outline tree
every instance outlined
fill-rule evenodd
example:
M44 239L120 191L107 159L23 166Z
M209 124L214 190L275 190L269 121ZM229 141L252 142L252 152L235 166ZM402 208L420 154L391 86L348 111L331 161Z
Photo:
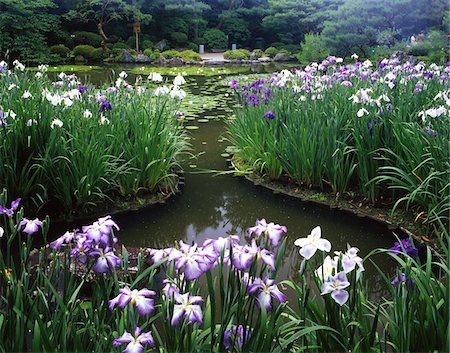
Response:
M102 47L105 51L108 38L105 32L105 26L112 21L122 21L126 20L139 21L145 24L151 20L152 16L149 14L142 12L136 3L130 4L123 0L82 0L75 9L71 9L65 16L70 20L75 20L85 22L95 22L97 25L98 32L102 38Z
M0 0L0 57L4 57L7 53L11 59L19 58L26 62L33 62L35 63L47 61L50 53L47 44L47 34L58 27L59 22L57 17L49 13L49 10L56 7L52 0Z
M387 40L392 45L392 40L399 36L408 37L412 34L420 32L434 26L440 26L445 10L445 1L441 0L427 0L347 0L331 15L330 20L325 21L322 33L330 49L333 54L345 56L358 51L367 57L367 48ZM388 35L395 38L387 38Z

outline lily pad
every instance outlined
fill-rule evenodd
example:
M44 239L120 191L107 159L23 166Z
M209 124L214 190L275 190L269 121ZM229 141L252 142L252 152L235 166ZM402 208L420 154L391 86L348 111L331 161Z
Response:
M188 130L194 130L199 129L199 127L194 125L188 125L190 126L186 126L184 127Z

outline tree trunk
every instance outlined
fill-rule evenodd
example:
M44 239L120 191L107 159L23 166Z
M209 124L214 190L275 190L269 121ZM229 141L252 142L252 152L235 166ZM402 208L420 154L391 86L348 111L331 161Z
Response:
M106 51L106 43L108 40L108 38L105 33L103 27L103 20L100 20L97 26L98 27L98 31L102 39L101 44L102 49L105 51Z

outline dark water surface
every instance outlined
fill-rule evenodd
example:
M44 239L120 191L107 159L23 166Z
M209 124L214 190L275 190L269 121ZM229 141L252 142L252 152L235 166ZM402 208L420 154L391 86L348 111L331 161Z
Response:
M224 117L232 114L229 107L233 104L231 96L227 96L226 77L191 77L183 88L191 94L215 97L215 103L208 109L191 114L191 119L184 125L199 126L194 130L187 130L194 154L198 154L196 159L187 159L184 164L185 174L185 186L180 194L173 197L164 204L156 205L141 211L113 216L122 229L118 234L119 240L128 246L147 247L169 247L179 240L201 243L208 238L216 238L231 233L243 236L247 228L254 225L256 219L262 218L288 227L288 243L280 274L285 279L297 271L301 257L293 243L296 238L307 236L315 226L320 225L322 229L322 237L328 239L332 244L332 251L346 250L348 244L358 247L362 257L377 247L390 247L395 238L387 228L375 222L319 206L312 206L282 194L275 194L261 187L257 187L243 178L228 175L214 176L210 173L200 173L205 170L228 170L227 160L222 156L227 146ZM374 267L367 262L366 267L366 278L372 295L379 296L385 289ZM392 263L387 256L377 255L374 259L384 272L393 274ZM95 83L107 80L110 75L108 71L89 73L90 80ZM197 122L206 117L209 122ZM127 78L132 82L135 76L131 75Z

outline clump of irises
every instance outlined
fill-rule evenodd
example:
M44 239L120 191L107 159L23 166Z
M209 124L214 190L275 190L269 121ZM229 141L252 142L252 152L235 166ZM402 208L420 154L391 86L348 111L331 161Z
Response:
M448 285L448 272L440 273L445 267L442 262L435 262L436 268L422 267L412 239L399 240L392 249L377 250L388 254L399 264L395 278L385 277L392 298L380 304L369 299L363 281L364 263L357 248L349 245L346 251L336 251L331 256L332 243L322 236L322 230L318 225L306 236L295 241L303 260L298 270L299 278L277 282L277 269L284 256L287 227L262 219L248 229L244 237L232 235L206 240L201 244L179 242L172 247L157 249L143 249L137 256L136 272L130 272L131 263L127 249L118 250L118 226L110 216L101 217L91 224L69 231L50 243L51 255L45 247L30 257L31 241L41 232L45 239L49 219L25 218L20 198L8 203L4 193L0 197L0 294L1 327L5 335L0 345L3 351L45 350L108 351L113 347L122 347L124 353L132 352L141 353L153 347L161 351L293 351L308 347L318 347L322 350L369 350L373 347L422 347L424 351L443 348L448 320L445 312ZM13 261L9 248L16 236L20 241L25 237L17 258ZM286 287L293 289L296 295L287 302ZM415 342L405 340L402 334L406 328ZM74 321L61 326L62 319L68 316ZM377 327L382 327L383 335L372 334ZM408 326L399 328L400 321Z

